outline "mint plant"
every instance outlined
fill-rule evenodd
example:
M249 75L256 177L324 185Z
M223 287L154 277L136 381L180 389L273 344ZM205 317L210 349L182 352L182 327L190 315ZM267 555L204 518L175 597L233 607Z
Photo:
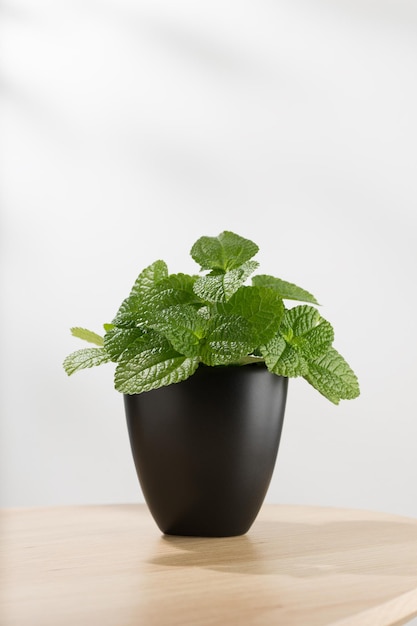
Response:
M72 335L95 345L69 354L63 365L68 375L83 369L111 362L115 363L115 389L124 394L137 394L186 380L201 366L221 367L235 365L260 364L274 374L287 377L302 377L333 403L338 404L341 399L352 399L360 395L357 377L343 357L333 348L334 332L330 323L323 318L316 307L318 303L311 293L293 284L272 276L261 274L253 275L250 285L244 284L260 265L252 259L258 251L258 245L228 230L216 237L201 236L192 247L191 256L200 266L200 275L169 274L166 263L159 259L141 272L135 282L128 297L123 301L112 322L104 325L104 337L80 327L71 328ZM287 309L283 300L304 302Z

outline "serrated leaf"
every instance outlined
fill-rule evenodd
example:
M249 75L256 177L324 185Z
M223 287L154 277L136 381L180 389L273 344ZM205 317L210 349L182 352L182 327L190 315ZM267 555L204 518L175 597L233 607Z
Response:
M239 288L244 282L257 268L259 264L255 261L249 260L239 267L229 271L225 272L212 273L206 276L199 277L196 281L193 288L195 293L203 300L210 302L220 302L227 301Z
M73 336L102 347L103 345L103 337L94 332L84 328L78 327L74 327L70 329Z
M359 396L360 392L358 381L356 375L345 360L334 348L330 348L327 352L308 364L308 372L304 377L312 386L333 403L338 404L341 399L353 399Z
M190 254L195 261L200 264L202 270L207 269L216 269L228 271L238 267L253 257L259 250L258 246L253 242L229 231L224 231L217 237L209 237L205 236L198 239L192 247Z
M198 315L202 317L205 320L209 320L211 316L211 310L209 306L201 306L203 307L199 307L197 310Z
M281 331L283 336L288 339L294 336L300 336L312 329L318 324L321 318L319 311L315 308L307 305L300 305L302 306L297 306L291 309L286 310L282 322Z
M265 360L268 370L275 374L288 377L297 377L306 374L308 370L307 362L304 356L292 346L286 343L284 339L279 335L275 335L266 345L261 347L261 353Z
M123 353L140 340L143 340L147 335L146 331L142 328L134 327L136 328L119 328L115 327L105 334L104 341L104 346L112 361L117 361L122 357Z
M156 284L168 276L168 269L166 263L162 260L157 260L140 272L140 273L131 289L129 296L124 299L116 314L112 324L117 326L126 328L133 327L137 324L138 313L141 301L146 294L155 287Z
M129 328L141 324L146 324L152 320L154 315L170 307L179 304L196 303L202 303L193 290L193 285L197 277L181 273L173 274L148 287L140 296L133 295L128 297L122 304L115 319L112 321L116 326Z
M207 332L208 326L207 320L191 305L176 305L169 308L160 313L155 315L150 326L161 333L168 339L175 350L184 355L191 357L198 356L200 351L200 342Z
M323 318L316 308L306 305L301 305L285 311L280 330L280 334L290 346L302 353L304 357L308 360L314 359L323 354L329 349L334 339L334 332L330 323Z
M279 295L273 291L262 287L252 287L246 286L241 288L230 298L229 302L216 304L216 309L219 314L240 316L249 322L254 342L254 348L267 342L277 331L280 326L284 311L284 307L281 299Z
M182 273L172 274L161 281L146 294L141 303L141 307L146 310L147 314L157 311L162 311L172 306L180 304L199 304L202 302L195 293L193 287L197 277Z
M266 275L257 275L252 278L252 284L255 286L261 286L273 289L284 299L294 300L298 301L307 302L318 305L316 298L310 293L294 284L272 276Z
M127 394L136 394L155 389L185 380L193 374L199 365L199 359L195 357L190 358L179 354L167 343L144 351L129 359L123 360L118 364L115 374L115 387L119 392Z
M119 308L115 317L112 321L112 326L116 327L125 328L134 328L139 323L141 319L139 309L140 305L140 301L138 297L134 296L129 296L128 298L124 299L122 303Z
M201 359L205 364L213 366L230 364L238 362L241 358L251 353L256 348L256 338L253 334L252 329L248 321L241 317L234 315L217 315L212 318L206 338L202 341L201 350Z
M158 260L144 269L139 275L134 284L129 295L130 296L141 297L150 290L158 283L162 280L168 277L168 269L166 263L162 260Z
M303 336L298 339L298 347L306 358L308 360L316 359L317 358L328 350L333 342L334 338L334 333L333 328L329 322L321 318L321 320L317 326L306 332Z
M109 362L110 358L104 348L86 348L74 352L64 359L63 366L67 374L70 375L80 370L100 365Z

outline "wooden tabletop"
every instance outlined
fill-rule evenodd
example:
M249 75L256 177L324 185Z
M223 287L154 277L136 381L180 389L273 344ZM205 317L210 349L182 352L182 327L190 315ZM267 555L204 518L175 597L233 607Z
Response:
M264 506L249 534L240 537L207 539L162 536L144 505L126 505L4 510L2 514L0 623L4 626L200 626L204 625L355 626L391 626L405 623L417 613L417 521L385 514L359 511L297 506Z

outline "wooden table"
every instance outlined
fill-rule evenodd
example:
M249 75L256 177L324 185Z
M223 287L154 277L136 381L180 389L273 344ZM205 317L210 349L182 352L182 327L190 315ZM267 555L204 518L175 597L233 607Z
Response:
M2 514L0 623L4 626L199 626L203 625L356 626L382 626L403 624L417 613L417 520L361 511L297 506L264 506L253 527L245 537L210 539L162 536L144 505L124 505L5 510Z

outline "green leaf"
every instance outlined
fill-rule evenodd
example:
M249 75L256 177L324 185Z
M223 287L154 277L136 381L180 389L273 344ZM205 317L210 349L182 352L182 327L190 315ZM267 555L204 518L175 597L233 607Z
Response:
M200 264L202 270L207 269L217 269L227 271L237 268L250 259L258 252L259 248L255 243L232 232L228 231L224 231L217 237L210 237L204 236L197 240L192 247L190 254L195 261Z
M333 328L329 322L323 319L322 318L318 325L305 333L303 336L298 339L298 347L305 357L309 360L315 359L325 353L330 347L334 339L334 333Z
M251 353L256 348L256 338L248 321L241 317L236 315L217 315L212 318L207 336L201 343L201 359L205 364L213 366L218 365L225 365L238 362L241 358Z
M197 311L198 315L202 317L205 320L210 320L211 316L211 307L209 306L202 306L197 309Z
M132 327L137 325L150 323L155 315L164 310L174 305L191 303L200 304L201 301L193 290L193 285L197 277L179 273L164 278L156 284L150 286L139 296L130 296L123 302L113 323L117 326L122 327Z
M134 296L130 296L124 300L118 310L116 315L111 324L113 327L128 328L134 328L141 321L141 317L139 311L140 301L138 297Z
M319 311L315 308L307 305L301 305L285 311L285 314L282 321L281 333L288 341L294 336L300 336L312 329L318 324L321 318Z
M211 320L208 334L202 345L201 357L204 363L211 365L222 365L236 362L254 352L257 347L271 338L277 331L280 325L284 309L281 298L271 290L255 287L241 287L233 295L228 302L215 304L214 308L215 314Z
M132 296L141 297L148 292L158 283L162 280L168 277L168 269L166 263L162 260L158 260L144 269L139 275L134 284L129 295Z
M123 300L112 323L114 325L127 328L135 326L138 322L138 313L141 301L145 295L152 291L159 282L168 276L168 271L166 263L162 260L158 260L144 269L137 278L127 298Z
M307 305L301 305L285 311L279 331L266 345L261 347L261 352L265 359L266 364L269 370L276 374L292 377L307 375L309 361L318 357L327 351L333 342L334 334L332 326L325 320L321 316L317 309Z
M358 381L356 375L345 360L334 348L330 348L327 352L308 364L308 372L304 377L312 386L333 403L338 404L341 399L353 399L359 396L360 392Z
M73 336L94 344L99 346L103 346L103 337L102 337L94 332L80 327L74 327L70 329Z
M201 301L195 293L193 287L197 277L182 273L172 274L161 281L148 292L144 297L140 305L142 310L146 312L146 317L152 317L152 313L158 311L162 311L172 306L180 304L201 304Z
M323 354L329 349L334 339L334 332L330 323L323 318L316 308L306 305L301 305L287 311L286 309L280 330L280 334L289 344L302 353L305 358L309 360L314 359Z
M156 330L164 335L168 339L175 350L184 355L191 357L198 356L200 352L200 342L207 332L208 326L207 320L191 305L176 305L166 309L154 316L151 326Z
M112 361L118 361L126 350L139 341L147 337L147 332L142 328L134 327L136 328L119 328L115 327L105 334L104 341L104 346Z
M254 343L253 348L265 343L276 333L280 325L284 312L284 307L281 299L279 295L270 289L259 287L244 286L239 288L239 290L232 296L228 302L215 304L218 314L239 316L249 322Z
M275 374L288 377L295 377L305 375L308 371L308 366L305 357L297 350L286 342L281 336L277 334L264 346L261 347L261 352L265 360L268 370Z
M191 358L179 354L170 345L168 341L164 340L160 344L144 350L139 354L129 357L125 356L117 366L115 374L115 387L119 392L127 394L137 394L155 389L185 380L193 374L199 365L199 360L196 356Z
M104 348L86 348L74 352L64 359L63 366L67 374L70 375L80 370L100 365L109 362L110 358Z
M252 278L252 284L255 286L261 286L273 289L284 299L294 300L298 301L307 302L314 304L319 304L312 294L294 284L269 275L257 275Z
M239 288L244 282L257 268L259 264L255 261L249 260L239 267L226 272L214 271L210 274L206 276L199 277L194 284L194 292L203 300L210 302L218 302L227 301Z

